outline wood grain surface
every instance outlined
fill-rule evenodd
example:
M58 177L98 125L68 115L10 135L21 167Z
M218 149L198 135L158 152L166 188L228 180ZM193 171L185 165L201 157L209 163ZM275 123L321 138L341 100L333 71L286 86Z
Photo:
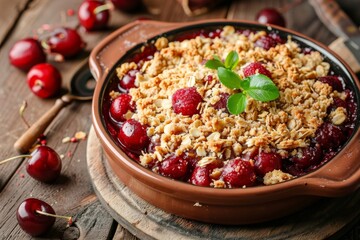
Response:
M57 213L64 215L78 215L79 224L67 230L63 221L57 220L53 228L45 237L49 239L76 239L86 235L85 239L134 239L132 235L115 222L99 203L92 188L86 165L86 141L81 141L77 143L62 143L63 137L71 137L78 131L89 131L91 124L91 102L75 102L63 109L46 131L48 145L55 149L59 154L63 155L63 168L61 177L54 184L44 184L36 181L28 176L25 170L25 161L20 159L0 166L0 239L29 239L28 235L21 230L16 221L16 209L23 200L29 197L34 197L42 199L52 205ZM12 145L27 128L21 120L18 111L24 100L29 104L24 114L29 123L33 123L45 113L54 103L55 99L39 99L31 93L26 84L26 73L14 68L9 64L8 53L12 45L18 40L33 35L34 31L45 24L62 25L77 27L76 15L71 17L64 17L68 9L77 9L83 0L0 0L0 110L0 159L4 159L17 154ZM103 31L87 33L80 28L78 29L87 45L85 51L75 58L61 63L50 61L62 72L64 93L72 75L86 58L93 47L108 34L117 28L140 17L149 17L156 20L171 21L183 21L214 18L245 19L254 20L256 12L265 7L271 7L282 8L289 27L310 36L325 44L329 44L337 38L321 23L313 9L306 1L288 0L262 0L246 1L240 0L226 1L211 12L200 16L190 17L186 16L176 0L168 0L159 5L161 10L158 15L152 15L143 9L131 14L113 10L109 28ZM359 6L359 0L348 1L347 11L357 16L356 8L351 8L352 5ZM289 8L294 2L299 3Z

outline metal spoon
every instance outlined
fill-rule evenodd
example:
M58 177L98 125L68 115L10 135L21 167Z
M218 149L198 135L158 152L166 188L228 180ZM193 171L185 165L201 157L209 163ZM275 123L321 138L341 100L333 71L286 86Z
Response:
M87 63L81 67L77 71L73 76L70 83L69 93L65 94L61 98L57 99L53 107L51 108L39 119L15 142L14 147L17 151L21 153L25 153L29 151L29 150L40 135L43 133L60 111L61 109L71 103L72 101L77 100L83 101L92 99L95 83Z

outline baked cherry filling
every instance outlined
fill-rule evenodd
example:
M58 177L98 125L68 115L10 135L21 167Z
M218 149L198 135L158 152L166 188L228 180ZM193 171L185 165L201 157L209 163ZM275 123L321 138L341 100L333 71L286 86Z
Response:
M135 161L154 172L166 177L204 187L227 188L239 188L280 183L316 170L337 154L352 134L357 116L357 106L354 94L346 85L343 77L334 73L329 63L325 62L320 53L309 47L301 47L290 39L283 39L275 32L265 32L248 29L237 29L227 26L222 29L194 31L175 36L172 41L163 37L145 45L139 53L135 53L117 68L117 77L109 85L104 99L103 110L104 119L109 132L115 142ZM240 88L230 89L223 86L217 71L204 67L207 61L213 59L215 54L219 67L226 67L239 76L238 81L249 81L253 75L260 75L273 82L279 89L280 97L274 100L261 102L245 95L246 108L238 115L231 114L228 109L230 98L239 92L248 90ZM235 50L240 59L227 59L227 53ZM259 82L254 83L248 82L248 88L254 92Z

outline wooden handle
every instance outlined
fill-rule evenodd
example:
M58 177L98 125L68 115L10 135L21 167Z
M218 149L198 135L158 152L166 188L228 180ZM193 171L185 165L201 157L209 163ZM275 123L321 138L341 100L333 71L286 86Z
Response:
M63 107L70 103L72 99L66 95L65 95L61 98L57 99L54 105L39 119L15 142L14 146L15 150L16 150L21 153L27 153L29 150L33 145L39 136L43 133L60 111Z
M335 0L309 0L310 3L314 8L321 21L336 35L345 39L346 39L357 34L358 30L356 26L352 21L341 9Z

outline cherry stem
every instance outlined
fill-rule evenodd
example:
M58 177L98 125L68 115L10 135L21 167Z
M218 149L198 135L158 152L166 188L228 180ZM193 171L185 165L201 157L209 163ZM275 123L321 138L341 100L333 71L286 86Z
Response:
M15 156L4 160L0 161L0 165L1 165L7 162L20 158L27 158L32 156L30 155L18 155L20 156Z
M28 128L30 128L30 125L26 119L25 120L24 113L27 106L27 102L25 101L23 101L23 103L20 108L19 111L20 116L23 121Z
M106 4L96 7L93 12L95 15L103 11L113 9L113 5L109 3L107 4Z
M38 214L57 218L62 218L67 220L68 222L69 227L71 224L72 226L73 220L73 218L69 216L67 216L57 215L45 212L38 210L36 210L36 214L37 212Z

